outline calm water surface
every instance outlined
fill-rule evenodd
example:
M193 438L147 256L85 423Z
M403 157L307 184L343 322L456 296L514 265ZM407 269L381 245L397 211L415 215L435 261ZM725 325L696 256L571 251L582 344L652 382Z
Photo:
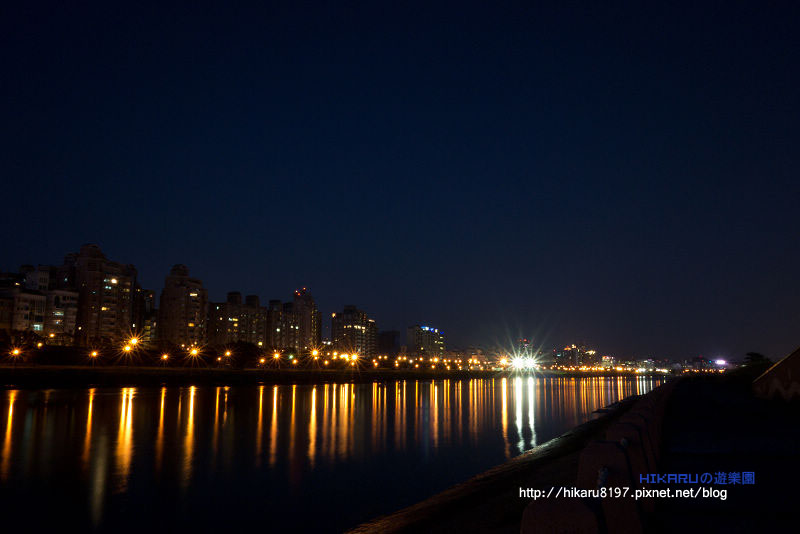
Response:
M418 501L534 447L591 418L593 411L629 395L645 393L661 382L651 378L543 378L521 377L488 379L243 387L129 388L0 391L0 512L5 526L62 527L67 523L94 530L175 529L208 530L260 525L271 531L336 532Z

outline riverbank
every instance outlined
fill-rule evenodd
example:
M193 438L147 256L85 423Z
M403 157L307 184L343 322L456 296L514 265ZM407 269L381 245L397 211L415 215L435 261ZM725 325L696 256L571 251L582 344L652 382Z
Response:
M599 438L611 424L629 409L638 397L634 395L604 409L599 417L586 422L559 436L523 454L419 503L355 527L348 534L406 533L417 532L490 532L500 534L519 533L522 513L531 500L519 496L519 488L544 488L574 485L572 481L577 476L580 452L591 440Z
M513 376L513 371L444 371L373 369L347 370L343 369L251 369L117 366L58 366L54 365L20 366L2 365L0 369L0 387L11 388L119 387L176 386L204 385L220 386L276 384L363 383L404 380L461 380ZM567 373L556 371L537 372L535 376L554 377L577 377L644 376L621 373Z
M759 399L753 394L752 381L764 370L754 365L726 376L689 376L672 385L662 420L655 432L662 437L654 445L663 452L653 472L660 473L708 474L715 481L705 486L726 491L726 499L651 499L639 509L633 501L624 501L632 510L620 509L618 515L629 525L628 529L608 528L607 532L675 532L688 531L723 532L757 532L790 530L795 523L794 509L778 504L794 491L793 485L798 475L796 442L800 441L800 413L797 403ZM587 511L570 508L580 499L538 500L544 507L530 514L525 509L535 501L520 494L520 488L587 487L577 482L587 449L600 443L610 443L607 432L619 421L628 426L643 415L635 406L643 397L629 397L611 407L605 415L583 424L537 448L417 504L355 527L350 534L430 532L490 532L494 533L543 532L578 532L605 531L597 525L587 527ZM720 472L725 477L746 471L756 475L750 483L718 481ZM635 490L641 473L637 471L629 482L612 485ZM599 500L591 510L600 510ZM523 514L531 515L523 525Z

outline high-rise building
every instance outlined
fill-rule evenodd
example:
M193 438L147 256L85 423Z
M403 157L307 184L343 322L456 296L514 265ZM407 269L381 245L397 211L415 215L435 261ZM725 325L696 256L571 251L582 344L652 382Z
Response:
M294 295L293 310L296 317L298 329L298 350L303 351L308 351L319 348L321 344L321 316L313 298L305 287L300 290L296 290Z
M46 291L58 287L64 287L64 284L57 284L57 268L53 266L43 265L39 265L35 267L31 265L21 265L20 272L24 279L24 284L25 288L33 290Z
M40 336L45 336L45 314L47 298L43 292L22 287L7 287L0 290L0 299L3 303L0 307L0 329L12 334L18 334L32 332Z
M190 277L188 268L184 265L174 265L165 281L165 286L162 292L158 312L158 325L157 338L160 343L169 343L177 345L201 345L206 342L207 330L207 291L203 287L201 280Z
M74 341L77 320L79 293L68 286L67 281L61 279L58 274L59 269L55 266L41 265L34 267L30 265L22 265L19 271L24 278L24 287L30 292L39 293L45 296L44 326L42 331L35 330L38 326L37 322L31 325L37 333L46 337L49 344L71 345Z
M241 342L251 343L261 347L265 346L267 335L267 310L261 307L259 299L256 295L248 295L243 304L241 293L237 292L229 292L226 302L209 304L209 344L213 346L222 346L230 343Z
M273 300L275 299L269 301L267 308L266 340L268 348L272 350L280 350L282 347L281 329L282 317L282 304L280 300Z
M293 302L286 302L282 304L280 319L280 349L291 351L300 351L300 327L297 313L296 313Z
M117 341L130 335L132 322L133 292L136 282L136 271L134 267L107 259L97 245L88 244L82 246L79 252L68 254L65 258L63 266L57 270L58 282L57 287L74 287L78 293L78 302L75 337L77 344L82 345Z
M155 291L141 288L137 283L134 292L134 309L132 325L133 332L144 344L155 343L157 334L157 312Z
M260 306L260 298L256 295L247 295L241 315L243 320L243 335L241 340L262 347L266 346L267 326L267 313L266 308Z
M444 337L444 333L437 328L428 326L414 325L407 328L407 349L410 354L423 356L440 357L444 355L445 348Z
M375 321L367 316L366 312L359 310L353 305L346 305L342 312L332 314L331 329L333 349L340 352L353 353L368 357L376 354L377 342L377 327Z
M601 363L601 356L594 350L590 350L582 343L568 345L562 350L556 352L553 359L556 364L562 366L584 366L597 365Z
M70 345L74 343L74 337L76 328L79 300L78 292L64 289L52 289L44 292L46 298L44 331L49 343L63 345Z

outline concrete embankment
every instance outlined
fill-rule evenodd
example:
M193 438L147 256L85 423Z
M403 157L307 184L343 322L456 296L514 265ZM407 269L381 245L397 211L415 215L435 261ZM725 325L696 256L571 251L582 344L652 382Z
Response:
M430 532L470 532L519 533L522 513L531 500L519 497L519 488L541 488L572 485L578 469L579 453L592 439L596 439L634 403L636 397L629 397L603 411L601 415L532 450L417 504L358 526L348 532L355 534Z
M628 398L600 418L584 424L538 448L415 505L358 526L350 532L359 534L412 532L573 533L773 532L796 531L796 508L785 505L796 492L799 469L797 444L800 440L800 403L758 398L753 391L753 380L764 370L754 366L725 375L685 377L642 396ZM670 498L648 495L639 501L632 498L570 498L534 500L520 495L520 488L599 488L626 490L681 490L701 488L696 485L646 483L648 473L699 478L706 490L713 489L717 498Z

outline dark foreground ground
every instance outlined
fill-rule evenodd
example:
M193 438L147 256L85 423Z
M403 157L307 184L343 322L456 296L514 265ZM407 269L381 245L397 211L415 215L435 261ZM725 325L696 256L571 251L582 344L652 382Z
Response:
M658 472L663 473L694 474L749 471L755 473L755 485L712 486L716 489L727 489L727 499L656 499L653 512L645 517L645 532L795 532L798 524L796 502L799 494L800 409L797 404L756 399L750 385L762 369L753 368L725 376L683 378L676 386L665 413L663 429L663 456ZM522 514L531 499L519 497L519 488L571 487L575 485L580 450L593 439L602 439L605 430L632 405L634 399L627 399L605 415L500 466L418 504L354 528L353 533L402 532L478 532L506 533L519 532ZM565 531L569 531L570 517L564 517Z
M736 473L747 471L755 473L755 485L715 485L714 489L727 489L727 500L705 499L657 499L653 527L655 532L797 532L800 522L797 501L800 494L800 404L776 400L772 401L755 398L752 391L751 382L759 373L754 370L715 380L704 376L682 381L675 389L665 420L665 452L661 472L668 473Z

